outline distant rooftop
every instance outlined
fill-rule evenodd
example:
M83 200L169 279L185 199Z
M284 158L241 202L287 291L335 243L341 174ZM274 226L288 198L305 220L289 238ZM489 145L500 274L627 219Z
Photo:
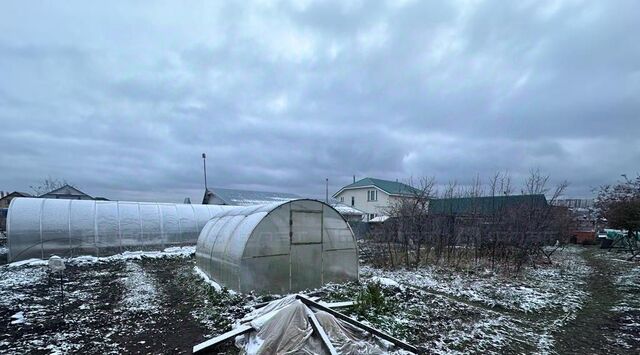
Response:
M203 204L231 205L242 206L246 206L289 201L294 199L301 198L299 195L288 193L276 192L254 191L234 189L214 188L209 188L205 193L203 200Z
M375 187L385 192L390 195L409 196L413 196L419 193L420 191L413 187L403 183L396 181L392 181L374 178L367 177L357 181L342 188L337 192L333 195L334 197L341 193L344 190L368 187Z
M521 206L525 204L531 204L538 207L543 207L548 205L545 195L540 194L532 195L520 195L498 196L470 197L439 199L433 199L429 201L429 212L436 214L460 214L477 213L482 214L491 213L506 208Z
M84 199L94 199L94 198L75 187L68 184L65 185L42 194L37 197L42 198L67 198L74 199L78 197L82 197Z
M554 205L558 206L562 206L570 208L590 208L594 207L594 199L581 199L569 198L566 198L562 199L558 199L554 201Z
M28 193L16 191L8 193L1 198L0 199L3 199L11 197L32 197L32 195Z

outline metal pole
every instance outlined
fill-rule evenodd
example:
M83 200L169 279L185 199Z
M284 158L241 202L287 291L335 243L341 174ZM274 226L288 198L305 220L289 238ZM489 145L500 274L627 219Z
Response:
M325 201L328 205L329 200L328 202L328 178L326 178L326 190Z
M204 175L205 193L208 190L207 185L207 178L206 161L206 154L204 153L202 153L203 162L204 170Z
M60 272L60 278L61 296L61 308L62 318L64 322L65 313L64 312L64 298L63 279L63 274L64 273Z

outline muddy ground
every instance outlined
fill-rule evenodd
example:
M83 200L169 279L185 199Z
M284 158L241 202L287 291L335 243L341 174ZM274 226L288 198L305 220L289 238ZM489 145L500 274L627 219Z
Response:
M556 263L547 269L539 269L516 279L506 279L499 276L438 269L387 271L363 266L361 283L327 286L318 292L327 300L353 299L365 290L368 283L380 284L387 304L383 307L348 311L352 315L435 353L597 353L638 354L640 349L640 266L594 248L575 248L556 255ZM250 310L249 305L265 301L269 298L218 292L202 281L194 271L195 262L192 256L179 257L119 259L97 262L69 262L63 277L64 303L61 309L60 279L49 274L44 265L0 266L0 354L96 353L189 353L194 344L230 329L233 322ZM228 344L217 353L237 353L232 344Z

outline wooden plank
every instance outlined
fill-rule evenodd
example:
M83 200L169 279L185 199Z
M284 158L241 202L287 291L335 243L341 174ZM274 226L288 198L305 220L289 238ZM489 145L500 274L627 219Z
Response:
M332 355L338 355L336 350L330 341L329 337L327 335L312 311L306 307L308 318L310 319L313 329L319 334L323 343L328 351Z
M325 306L333 309L340 308L346 308L351 307L355 305L355 302L353 301L344 301L342 302L335 302L331 303L321 302L320 303Z
M327 312L337 318L362 329L370 333L390 342L399 347L405 350L418 354L418 349L415 347L372 327L366 325L360 322L330 308L309 299L303 295L297 295L297 298L310 307Z
M234 338L239 335L244 334L254 329L248 325L241 325L235 329L230 331L211 339L196 345L193 348L193 354L202 354L207 353L213 349L217 345L230 339Z

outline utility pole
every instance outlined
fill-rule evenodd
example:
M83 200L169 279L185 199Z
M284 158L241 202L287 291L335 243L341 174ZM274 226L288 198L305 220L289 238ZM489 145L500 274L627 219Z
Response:
M204 178L205 192L208 191L207 182L207 178L206 161L206 154L204 153L202 153L203 162L204 170Z
M326 178L326 188L325 203L329 204L328 203L328 178Z

